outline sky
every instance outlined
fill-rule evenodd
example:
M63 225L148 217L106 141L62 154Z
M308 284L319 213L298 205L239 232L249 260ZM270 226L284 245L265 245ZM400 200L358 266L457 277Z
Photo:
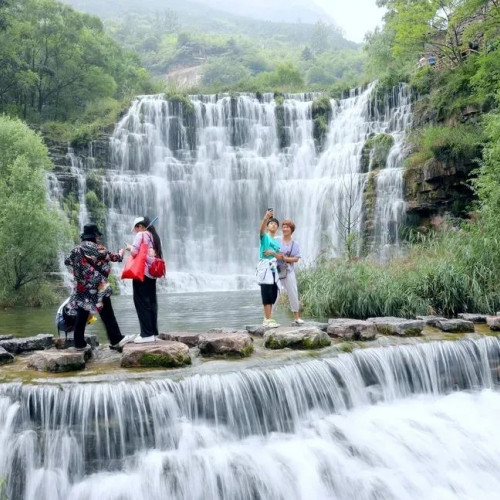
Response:
M381 25L384 9L377 8L375 0L313 0L313 3L323 8L326 13L330 15L337 25L343 29L347 39L357 42L362 42L366 31L372 31L377 25Z

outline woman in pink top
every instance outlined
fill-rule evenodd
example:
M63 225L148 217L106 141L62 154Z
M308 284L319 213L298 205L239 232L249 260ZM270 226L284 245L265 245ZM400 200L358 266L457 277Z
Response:
M136 343L143 343L154 342L158 333L158 320L157 322L158 311L156 287L156 279L150 275L149 268L155 257L162 258L162 250L161 241L157 233L155 228L147 216L135 218L133 226L133 230L136 234L132 245L128 245L127 248L133 256L136 256L143 241L148 244L148 255L146 264L144 281L133 280L133 298L140 325L140 335L133 341Z

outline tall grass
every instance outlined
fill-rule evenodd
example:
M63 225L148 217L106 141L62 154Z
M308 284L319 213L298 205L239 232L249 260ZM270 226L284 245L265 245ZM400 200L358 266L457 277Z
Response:
M500 289L499 283L500 257L497 244L481 231L480 227L476 226L458 231L449 231L409 246L406 256L395 260L384 266L369 258L356 261L349 261L345 259L324 260L300 272L298 276L299 290L305 313L315 317L341 317L364 318L372 316L388 316L413 317L417 315L435 314L454 316L460 312L493 313L500 308Z

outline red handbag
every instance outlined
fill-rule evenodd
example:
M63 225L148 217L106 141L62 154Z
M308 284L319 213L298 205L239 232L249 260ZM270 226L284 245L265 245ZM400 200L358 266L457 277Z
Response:
M161 278L165 276L166 272L166 264L164 260L160 258L156 257L150 265L149 268L149 273L152 277L157 278Z
M148 244L144 242L144 237L138 252L135 256L130 255L125 264L122 272L121 279L135 279L140 281L144 281L146 262L148 250Z

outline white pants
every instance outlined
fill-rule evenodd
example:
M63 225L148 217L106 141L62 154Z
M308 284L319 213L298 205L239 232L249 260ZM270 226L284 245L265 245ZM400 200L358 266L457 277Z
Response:
M292 312L299 312L299 302L297 284L295 273L294 271L289 271L286 278L279 280L280 284L280 288L285 290L288 296L290 305Z

